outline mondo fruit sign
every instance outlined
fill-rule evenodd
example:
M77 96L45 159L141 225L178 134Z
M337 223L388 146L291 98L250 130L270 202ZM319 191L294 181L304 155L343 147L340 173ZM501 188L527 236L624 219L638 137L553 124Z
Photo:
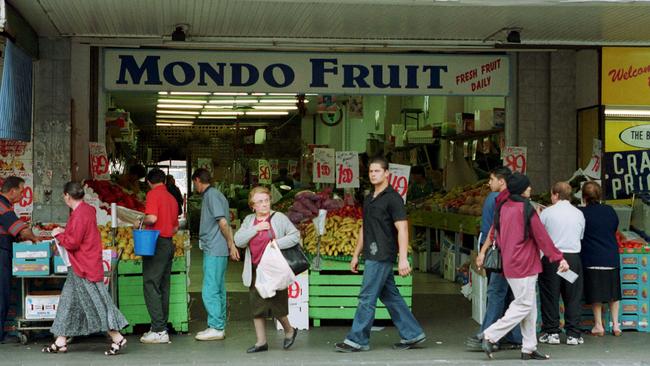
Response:
M390 163L389 166L389 175L388 179L389 183L393 188L396 192L400 194L405 202L406 202L408 190L410 171L411 167L407 165L394 164Z

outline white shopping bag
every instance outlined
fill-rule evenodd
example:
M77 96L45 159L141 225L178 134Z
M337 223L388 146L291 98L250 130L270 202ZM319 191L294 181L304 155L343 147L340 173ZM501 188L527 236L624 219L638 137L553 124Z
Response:
M283 290L288 288L295 280L295 276L281 252L274 239L266 247L256 271L255 287L262 298L270 298L275 296L277 290Z

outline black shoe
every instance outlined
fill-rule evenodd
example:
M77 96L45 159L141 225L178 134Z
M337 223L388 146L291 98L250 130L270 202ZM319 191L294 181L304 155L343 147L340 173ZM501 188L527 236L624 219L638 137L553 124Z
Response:
M413 348L417 345L422 343L426 341L426 337L419 340L413 342L407 343L402 342L396 343L393 345L393 349L398 350L405 350Z
M543 354L537 351L533 351L532 353L521 353L521 359L524 360L546 360L550 359L550 355Z
M285 338L283 342L283 347L285 350L290 348L294 343L297 336L298 330L297 328L293 328L293 334L291 338Z
M254 353L268 351L268 345L266 342L264 345L258 346L255 345L247 349L246 353Z
M481 343L481 347L484 352L485 352L489 359L493 359L494 357L493 353L497 351L498 350L498 346L496 344L492 343L486 338L481 334L479 337L482 339Z
M342 342L335 344L335 350L338 352L348 353L359 352L361 351L361 349L350 345L346 343Z
M521 349L522 345L521 344L506 342L500 342L498 345L498 349L501 351L513 350L517 350Z

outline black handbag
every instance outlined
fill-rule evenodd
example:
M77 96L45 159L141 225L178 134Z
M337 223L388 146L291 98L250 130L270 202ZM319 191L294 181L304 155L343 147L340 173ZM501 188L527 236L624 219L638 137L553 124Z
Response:
M309 269L310 265L309 261L304 252L300 244L296 244L295 246L280 250L295 275L298 275L303 272ZM269 236L272 241L274 238L273 230L269 230ZM271 219L275 213L275 211L269 218L269 225L271 220Z
M502 272L502 259L499 247L498 247L494 241L487 252L485 256L484 263L483 267L487 270L495 272Z

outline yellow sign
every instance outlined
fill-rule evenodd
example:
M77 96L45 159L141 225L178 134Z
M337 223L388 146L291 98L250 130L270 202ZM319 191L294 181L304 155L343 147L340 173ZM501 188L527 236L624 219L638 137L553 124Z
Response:
M605 152L617 152L643 150L647 150L650 143L650 122L646 121L617 121L607 120L605 123Z
M607 105L645 105L650 106L650 48L612 47L606 47L602 49L602 60L601 73L602 85L601 90L602 104Z

